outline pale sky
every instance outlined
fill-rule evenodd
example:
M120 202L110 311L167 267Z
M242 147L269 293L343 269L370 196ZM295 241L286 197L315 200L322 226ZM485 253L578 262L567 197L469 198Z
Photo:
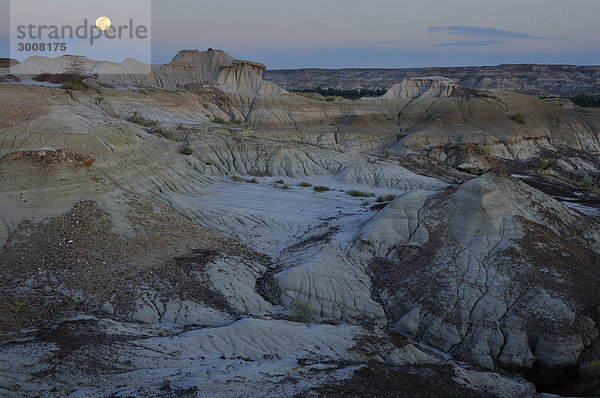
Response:
M210 47L222 49L236 57L263 62L271 69L284 68L319 67L337 68L348 67L392 67L495 65L502 63L600 64L600 0L302 0L152 0L152 58L155 63L167 63L178 50L192 48L206 49ZM8 34L0 35L0 49L6 54ZM6 12L0 12L5 21L1 26L7 26ZM0 5L6 8L7 0L0 0Z

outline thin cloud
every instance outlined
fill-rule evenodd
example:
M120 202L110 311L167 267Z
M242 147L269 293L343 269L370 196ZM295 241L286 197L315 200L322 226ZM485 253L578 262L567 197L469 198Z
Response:
M478 40L476 41L466 41L450 43L444 43L436 44L436 46L443 47L458 47L479 46L488 46L500 44L507 44L511 42L500 40Z
M492 28L469 26L443 26L441 27L431 27L427 30L430 32L445 32L454 35L476 38L501 38L524 39L549 40L567 40L565 39L534 36L529 34L513 31L504 30Z

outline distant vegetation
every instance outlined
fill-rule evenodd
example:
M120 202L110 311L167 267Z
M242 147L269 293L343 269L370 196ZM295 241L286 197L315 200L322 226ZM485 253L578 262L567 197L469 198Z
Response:
M301 187L310 187L313 185L307 182L303 182L298 185Z
M173 140L173 131L166 128L162 126L156 120L148 119L142 116L138 113L134 111L133 115L127 118L127 121L133 123L146 127L146 131L151 134L170 140ZM180 152L183 153L183 151Z
M377 197L376 201L379 203L390 202L396 199L397 197L396 195L390 194L385 194L387 195L382 195L378 197Z
M584 107L600 107L600 95L591 95L581 94L572 98L573 102L579 106Z
M315 186L313 189L314 191L319 192L326 192L331 190L332 189L326 186Z
M82 79L78 78L74 78L67 82L62 85L63 90L64 89L71 90L83 90L88 88L88 86Z
M573 97L555 96L540 96L539 98L544 100L547 99L569 99L573 101L577 105L581 107L600 107L600 94L598 95L579 94L579 95Z
M352 100L356 100L365 97L378 97L383 95L388 91L384 89L374 90L365 89L343 90L330 88L324 89L319 87L312 89L307 89L295 91L301 93L317 93L324 97L326 101L333 101L335 97L339 97Z
M364 198L375 197L375 194L367 192L365 192L357 190L350 190L346 192L349 195L355 197L360 197Z
M137 110L133 115L128 118L127 121L146 127L155 127L159 125L158 121L154 120L148 119L138 114Z

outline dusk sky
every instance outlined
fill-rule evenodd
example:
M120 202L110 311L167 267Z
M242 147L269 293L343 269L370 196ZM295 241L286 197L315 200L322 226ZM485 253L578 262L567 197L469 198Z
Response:
M155 63L167 63L178 50L192 48L206 49L210 47L222 49L236 57L263 62L271 69L313 67L337 68L348 67L395 67L493 65L505 63L600 64L600 47L599 0L451 0L369 0L309 0L299 1L277 0L154 0L152 11L152 58ZM9 54L6 28L0 38L2 54ZM8 12L1 12L4 27L8 25ZM0 0L0 6L7 10L9 0Z

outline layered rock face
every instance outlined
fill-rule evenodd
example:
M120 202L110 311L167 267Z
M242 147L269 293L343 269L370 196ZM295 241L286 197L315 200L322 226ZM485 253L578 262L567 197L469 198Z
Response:
M451 96L453 91L459 85L450 79L439 77L427 77L425 78L421 78L403 79L401 83L393 85L386 94L379 98L382 99L405 100L444 98Z
M309 90L317 88L334 88L343 90L362 89L374 90L391 88L395 84L405 78L417 78L427 76L443 76L456 81L466 87L483 90L489 89L513 91L533 95L549 95L572 96L580 94L600 94L600 66L545 65L498 65L500 66L476 67L384 69L343 69L335 70L325 69L269 70L265 73L265 78L289 90Z
M209 49L206 53L195 50L184 50L178 53L168 65L153 65L145 64L130 58L120 63L96 61L80 56L64 56L57 58L34 56L11 68L12 75L24 77L35 77L41 75L70 75L83 77L102 85L112 87L137 88L155 88L165 90L180 90L193 85L212 86L225 92L256 94L283 94L285 91L271 83L262 80L262 73L266 67L257 63L237 60L222 51Z

